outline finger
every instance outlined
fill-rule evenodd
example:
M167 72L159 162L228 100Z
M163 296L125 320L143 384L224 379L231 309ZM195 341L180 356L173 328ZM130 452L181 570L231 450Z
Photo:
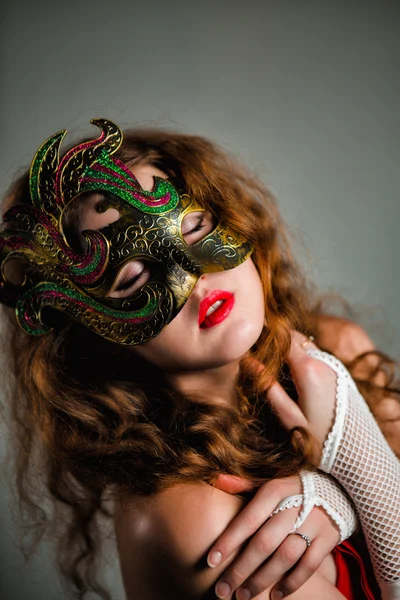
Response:
M271 592L271 599L279 598L283 598L295 592L316 572L326 558L331 552L335 546L335 542L330 542L323 536L312 541L311 546L307 549L291 572L287 575L283 577ZM277 592L279 592L283 595L278 596Z
M302 347L303 351L309 348L318 349L318 348L314 341L314 336L310 336L308 337L301 333L295 330L292 330L291 333L292 339L292 343L297 344L301 349Z
M246 479L239 477L231 475L225 474L219 474L213 486L227 493L232 494L237 494L248 491L252 490L254 486L252 482Z
M305 365L309 363L309 357L307 354L307 349L317 349L317 347L310 339L296 331L292 331L292 340L290 349L287 357L287 361L297 389L298 386L298 381L301 385L301 377L299 381L299 376L303 370Z
M324 380L335 380L335 372L323 362L319 361L309 355L308 350L319 350L315 343L298 332L292 332L292 341L289 353L287 358L287 362L290 368L291 374L297 390L300 396L303 391L307 391L310 381L314 390L319 381L322 369Z
M288 531L292 528L299 511L299 508L289 509L279 513L262 526L243 551L226 570L221 577L216 586L216 591L217 597L225 597L228 593L232 593L248 579L276 550L285 539ZM225 596L220 593L225 592Z
M279 485L275 482L271 481L260 488L257 492L254 497L232 521L215 543L208 554L207 562L210 567L214 567L226 560L240 545L257 531L261 525L267 521L271 514L282 498Z
M256 359L252 357L246 361L252 375L257 375L259 372L263 370L264 366L261 362Z
M280 384L275 382L267 392L267 397L277 415L286 429L290 430L294 427L302 426L303 427L307 427L307 420L300 408L288 395Z
M247 579L236 595L238 600L249 600L260 594L277 581L281 579L301 558L307 550L307 544L300 536L292 535L288 535L270 559L263 564L256 572Z
M261 371L265 370L265 365L253 357L249 357L241 361L241 365L246 369L247 374L253 377L257 377ZM262 387L262 391L265 391L273 382L273 378L270 376L266 378L263 378Z
M291 348L287 359L298 394L298 404L308 423L308 430L312 432L321 445L324 441L333 424L335 412L335 400L337 384L337 374L322 361L316 360L305 351L308 347L317 348L311 341L306 347L302 347L303 341L308 339L293 331ZM319 461L321 447L315 448L316 465Z

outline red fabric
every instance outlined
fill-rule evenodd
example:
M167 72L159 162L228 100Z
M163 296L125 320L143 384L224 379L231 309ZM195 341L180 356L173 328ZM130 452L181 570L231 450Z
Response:
M336 588L343 594L347 600L381 600L381 597L378 585L373 574L371 563L367 552L363 540L355 538L346 541L335 548L333 552L337 569L337 579Z

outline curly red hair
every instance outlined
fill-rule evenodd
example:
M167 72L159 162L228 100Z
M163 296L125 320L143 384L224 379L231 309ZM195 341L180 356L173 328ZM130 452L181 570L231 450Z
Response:
M235 410L184 397L168 387L161 372L138 358L133 361L127 349L108 342L61 315L53 316L54 328L46 337L32 337L20 330L10 309L6 309L8 325L4 338L9 359L11 387L8 403L15 428L17 489L23 506L30 511L33 530L40 533L49 522L49 514L57 515L60 568L81 599L91 589L107 599L109 595L97 580L94 558L99 538L98 517L108 514L108 493L128 492L134 495L150 495L178 482L213 481L220 472L251 478L257 486L268 479L296 473L307 461L307 445L301 450L293 443L265 402L262 392L269 380L277 378L290 387L290 380L284 368L293 329L318 336L318 311L311 291L291 253L284 225L274 199L267 188L233 158L203 138L160 130L141 129L126 132L118 157L126 164L151 163L166 172L176 187L183 189L198 202L254 244L253 259L260 275L265 295L266 327L242 364L237 390L238 404ZM5 209L14 203L29 202L28 175L23 175L12 188L5 201ZM389 374L378 390L372 374L364 384L364 393L374 402L383 389L397 394ZM38 495L38 472L52 501L53 513L45 513ZM248 358L257 358L265 368L255 376ZM73 230L75 217L72 209L67 219L67 227Z

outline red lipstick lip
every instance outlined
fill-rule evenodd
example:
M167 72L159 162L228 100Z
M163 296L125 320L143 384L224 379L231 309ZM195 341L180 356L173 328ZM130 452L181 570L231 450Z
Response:
M218 324L224 320L232 310L234 303L234 295L230 292L222 290L215 290L200 302L198 323L200 328L208 328ZM213 304L220 300L225 301L210 315L206 318L206 313Z

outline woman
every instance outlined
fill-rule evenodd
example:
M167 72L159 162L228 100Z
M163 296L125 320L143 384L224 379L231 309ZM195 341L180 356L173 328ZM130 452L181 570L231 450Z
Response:
M307 340L291 334L292 329L319 336L327 349L335 350L330 321L311 308L310 298L289 251L277 209L265 188L204 139L151 131L135 132L122 139L119 129L111 123L97 120L102 136L72 148L59 161L58 152L64 133L54 135L41 146L33 161L30 174L19 181L7 199L6 227L2 237L2 302L16 308L19 330L10 316L16 390L12 412L19 429L18 484L23 499L30 501L25 485L35 459L40 460L47 486L55 503L57 518L63 511L70 520L59 551L62 567L82 596L88 588L101 592L93 571L97 516L107 511L109 499L116 499L116 531L127 595L131 598L200 597L228 564L224 559L219 567L195 569L195 560L204 555L241 506L241 500L207 484L214 484L229 491L221 473L243 478L265 493L277 479L287 478L264 520L277 508L266 527L279 529L265 553L276 551L272 583L299 560L297 583L285 581L289 590L297 589L311 573L301 573L301 556L313 556L314 571L343 536L338 523L308 503L310 515L297 522L298 508L286 510L285 497L302 494L302 513L306 512L305 494L297 474L312 461L319 465L315 441L323 442L335 418L335 372L321 362L324 356L292 355ZM353 360L353 371L364 381L363 391L373 400L394 393L391 379L380 367L387 359L377 354L362 363ZM313 593L342 597L335 587L335 567L328 555L323 568L298 590L299 598ZM293 410L277 380L293 392L290 376L281 369L288 360L295 375L303 414ZM346 326L356 350L347 360L372 350L357 329ZM311 384L296 368L305 358L324 372ZM290 564L283 565L278 551L291 543L295 551ZM370 549L377 543L369 514L361 524L371 532ZM298 426L305 442L289 436L284 427ZM227 571L231 593L244 582ZM314 391L323 388L329 402L315 402ZM254 596L258 591L251 571L245 576ZM272 396L275 412L265 400L265 387ZM241 556L246 560L253 547L251 542ZM247 506L259 506L260 492ZM315 527L313 540L302 528ZM171 512L179 499L178 520ZM236 549L227 530L230 551ZM221 586L217 590L219 597L227 597ZM160 571L168 573L164 579L155 577ZM389 483L396 490L396 473ZM314 407L323 405L322 416ZM287 535L294 527L299 535ZM186 521L191 531L181 530Z

